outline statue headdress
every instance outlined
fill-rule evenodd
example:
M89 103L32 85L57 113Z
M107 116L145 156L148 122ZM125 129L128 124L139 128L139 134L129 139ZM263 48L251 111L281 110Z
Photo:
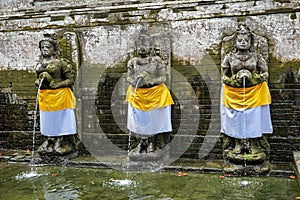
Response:
M222 41L221 56L222 61L226 55L230 53L235 51L235 42L237 35L241 34L245 35L246 34L250 36L251 38L251 44L250 51L254 51L260 53L267 62L268 58L268 43L266 38L255 33L249 30L251 29L244 23L239 23L236 32L231 35L224 37Z
M150 46L152 50L153 48L153 40L151 36L146 29L142 29L139 34L137 39L135 43L136 48L139 42L144 43L147 41L149 42L151 46Z
M241 22L238 26L237 34L241 34L245 35L243 34L252 35L250 30L248 26L246 24L242 23Z
M47 41L51 43L54 47L57 52L58 48L58 43L56 34L51 34L47 33L42 35L45 37L39 42L39 48L41 48L41 43L45 41Z

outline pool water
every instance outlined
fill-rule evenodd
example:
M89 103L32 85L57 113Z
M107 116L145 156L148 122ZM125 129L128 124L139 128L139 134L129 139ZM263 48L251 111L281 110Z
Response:
M222 199L229 200L247 199L264 200L289 200L294 199L300 195L296 180L289 177L284 178L272 177L224 177L217 174L203 174L192 172L179 173L174 171L172 172L157 172L153 173L139 172L124 172L112 169L100 169L48 166L36 167L31 169L28 165L22 164L14 164L0 163L0 199L3 200L93 200L124 200L128 199L133 200L188 200L192 199L199 200L218 200Z

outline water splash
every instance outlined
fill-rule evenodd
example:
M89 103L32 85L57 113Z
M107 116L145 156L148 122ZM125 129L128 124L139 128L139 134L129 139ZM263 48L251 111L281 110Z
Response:
M243 180L239 182L240 186L246 187L247 186L251 183L250 182L246 180Z
M30 179L38 177L44 175L42 174L38 174L32 167L30 172L23 172L15 177L17 180L28 179Z
M103 181L103 186L105 187L122 188L134 187L134 189L138 185L136 181L134 181L127 179L123 179L117 180L112 178L107 181Z

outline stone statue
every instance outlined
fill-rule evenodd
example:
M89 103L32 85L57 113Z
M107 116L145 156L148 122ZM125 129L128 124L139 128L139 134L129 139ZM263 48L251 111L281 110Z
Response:
M67 60L60 57L58 46L59 46L57 39L55 35L45 34L43 39L39 43L39 48L41 52L40 58L36 67L37 78L35 83L39 88L39 98L38 98L40 113L40 128L42 135L47 136L47 140L38 148L38 153L42 156L64 156L72 154L76 154L77 132L76 127L75 106L76 100L73 94L72 88L75 80L75 70L73 65Z
M144 30L142 30L135 44L136 46L136 56L129 60L127 67L128 67L127 74L127 80L130 85L127 92L126 99L128 103L128 115L127 126L131 133L136 134L141 138L140 142L137 147L129 152L129 158L133 160L150 160L161 158L156 141L157 134L161 133L172 132L171 119L171 105L174 103L169 91L164 83L167 79L166 66L163 61L158 55L158 49L154 47L153 41L150 35Z
M273 131L270 114L269 104L271 103L271 97L267 83L268 75L268 67L266 61L266 42L259 36L251 32L245 24L241 23L236 33L223 39L222 50L223 57L221 65L223 86L222 84L221 107L221 132L225 134L224 147L226 152L226 156L230 161L240 163L246 162L250 163L261 162L265 160L266 156L265 152L268 151L268 144L262 135L265 133L272 133ZM234 140L231 147L229 140L230 138ZM260 51L264 53L262 55Z

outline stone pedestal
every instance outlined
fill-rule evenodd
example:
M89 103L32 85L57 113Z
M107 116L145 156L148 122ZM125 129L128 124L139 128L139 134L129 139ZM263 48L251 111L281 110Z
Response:
M263 138L258 139L254 140L252 139L248 139L242 140L242 143L239 149L236 146L236 139L224 135L223 140L223 150L224 164L223 169L224 173L236 175L263 175L267 174L270 170L269 155L270 150L267 141Z
M266 161L266 155L264 152L256 153L251 154L247 153L236 154L231 152L228 152L225 158L224 166L223 169L225 173L227 173L237 175L250 175L248 176L255 175L262 175L267 174L270 170L270 165L268 161Z
M224 173L236 175L247 176L265 175L269 173L270 169L270 165L268 162L264 162L263 164L254 165L238 164L228 163L224 166L223 171L224 169Z

